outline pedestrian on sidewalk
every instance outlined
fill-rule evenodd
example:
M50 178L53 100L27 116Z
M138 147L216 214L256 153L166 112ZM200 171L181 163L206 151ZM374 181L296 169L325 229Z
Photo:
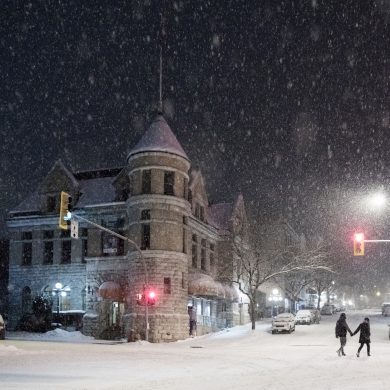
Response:
M354 335L358 333L360 330L360 335L359 340L360 346L357 352L357 356L358 358L365 343L367 347L367 355L370 356L370 335L371 337L370 329L370 325L369 318L366 317L364 320L358 327L353 334Z
M339 319L336 323L335 332L336 338L340 338L340 348L335 352L337 352L339 356L347 356L344 352L344 348L346 344L347 340L347 331L349 332L351 336L353 335L346 321L346 314L342 312Z

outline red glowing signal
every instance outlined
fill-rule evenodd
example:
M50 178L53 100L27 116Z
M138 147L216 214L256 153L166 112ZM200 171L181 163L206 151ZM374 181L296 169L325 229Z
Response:
M354 236L354 255L357 256L363 256L364 254L364 234L362 233L356 233Z
M364 239L364 234L362 233L359 233L355 234L355 241L360 242L362 242Z

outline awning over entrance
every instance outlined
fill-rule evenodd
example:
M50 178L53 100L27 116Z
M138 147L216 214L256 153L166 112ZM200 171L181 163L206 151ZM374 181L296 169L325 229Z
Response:
M199 273L190 273L189 276L188 293L192 295L199 296L216 297L225 298L225 291L221 283L217 282L210 276L205 274Z
M105 281L99 288L99 296L104 299L122 300L123 296L123 290L121 286L116 282L112 281Z
M234 300L238 300L239 299L239 295L237 291L234 287L229 286L225 284L223 284L223 286L225 293L225 298Z

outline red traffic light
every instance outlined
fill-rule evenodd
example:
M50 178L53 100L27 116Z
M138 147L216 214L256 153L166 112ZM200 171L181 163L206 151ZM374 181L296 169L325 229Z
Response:
M356 233L355 236L355 241L360 242L362 242L364 239L364 234L362 233Z
M155 304L156 295L155 291L151 290L150 289L147 293L147 305L150 306L154 306Z
M354 256L363 256L364 254L364 233L356 233L354 236Z

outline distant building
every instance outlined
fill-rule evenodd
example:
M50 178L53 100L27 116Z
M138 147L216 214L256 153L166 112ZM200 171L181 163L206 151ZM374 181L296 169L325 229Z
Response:
M10 236L9 293L10 308L8 328L15 329L21 317L31 310L31 298L41 293L58 299L60 311L86 311L83 320L83 334L109 339L127 336L132 329L143 339L145 335L145 306L137 305L136 296L144 289L145 273L142 258L133 245L92 225L81 221L78 240L70 238L69 230L60 229L58 225L60 193L64 191L72 195L74 212L86 219L129 238L139 246L148 268L148 283L156 293L156 304L148 308L150 329L149 340L153 342L175 341L189 336L190 317L197 322L197 334L249 322L247 306L241 305L236 287L218 282L218 267L232 261L231 235L234 221L238 219L246 226L245 206L241 195L235 202L209 205L203 178L200 170L190 170L190 161L163 117L158 115L139 142L129 154L124 167L72 173L58 160L38 188L14 210L10 212L7 222ZM56 295L55 285L60 282L65 296Z

